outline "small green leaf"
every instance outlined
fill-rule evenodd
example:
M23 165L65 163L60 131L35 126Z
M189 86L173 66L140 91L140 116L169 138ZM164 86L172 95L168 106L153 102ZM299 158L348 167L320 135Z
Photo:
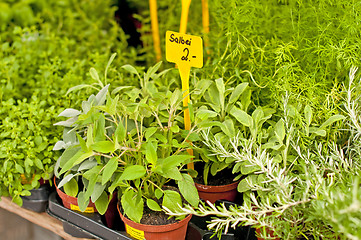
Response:
M223 133L227 135L230 139L231 138L235 137L235 130L233 121L231 119L227 119L220 125L222 132L223 130Z
M121 204L125 214L127 216L132 220L138 223L139 223L143 215L144 202L142 198L137 196L132 190L128 190L123 193L123 194L121 198Z
M283 142L285 135L285 130L284 123L282 119L281 119L276 123L275 128L275 135L277 138L279 142L279 143L283 143Z
M78 205L81 212L84 212L89 204L90 200L88 196L87 198L86 195L83 191L81 192L79 192L78 197Z
M304 113L307 126L310 126L312 119L312 108L308 105L306 105L304 109Z
M76 134L77 138L83 151L86 152L88 151L88 148L84 139L77 133Z
M153 135L157 130L157 128L155 127L149 127L151 128L147 128L145 132L145 138L148 139L153 136Z
M181 197L179 193L172 190L165 190L162 204L163 206L168 208L170 210L175 212L177 211L181 211L180 207L182 206L182 202Z
M78 183L75 178L71 178L70 180L63 185L64 192L68 195L74 197L76 197L78 193Z
M229 99L229 103L235 103L239 99L241 95L244 91L247 88L248 84L249 83L246 82L242 83L238 85L237 86L232 93Z
M109 141L102 141L98 142L95 142L91 147L93 150L102 153L111 153L115 151L115 146L113 142Z
M180 130L179 126L177 125L171 127L171 131L174 133L178 133Z
M209 118L213 118L217 116L219 114L215 112L210 110L204 109L200 109L198 112L197 110L196 117L203 121L209 119Z
M186 161L194 157L190 155L173 155L168 157L163 160L163 166L162 168L165 172L168 169L174 168L183 163L186 163Z
M125 168L123 173L120 178L122 180L134 180L142 177L146 174L146 170L143 166L139 165L133 165Z
M157 199L160 199L163 195L163 191L161 191L161 190L157 188L155 191L155 195Z
M92 156L93 154L93 152L92 151L83 153L81 149L79 149L78 152L65 163L61 170L59 174L60 175L64 173L76 165L79 164L86 159Z
M104 191L106 186L107 185L103 185L97 182L96 182L94 186L94 188L91 195L91 201L94 202L98 200L98 199Z
M18 195L17 195L12 198L12 202L16 203L18 206L22 206L23 205L23 201L21 197Z
M153 141L148 141L146 147L146 159L149 164L151 164L156 165L158 157L157 156L157 142Z
M147 202L147 205L151 210L156 211L162 211L161 207L159 206L157 202L151 199L147 199L146 204Z
M45 169L44 168L43 164L40 159L36 158L35 158L34 162L37 168L41 169Z
M102 185L109 181L113 174L117 169L118 165L118 162L116 157L112 157L105 166L102 175Z
M319 128L322 129L332 124L337 121L344 120L345 118L345 116L341 115L334 115L332 116L323 123Z
M100 196L94 203L96 208L99 213L99 214L104 215L108 208L109 203L108 196L106 193L106 192L103 191Z
M219 94L219 98L221 106L221 109L224 110L225 96L225 87L224 82L222 78L218 78L220 79L216 79L215 81Z
M250 175L240 181L237 187L238 192L242 193L252 189L252 188L257 181L257 175Z
M118 143L124 141L126 137L126 130L121 120L118 124L118 125L114 134L115 134L116 140Z
M118 53L113 53L108 61L105 71L105 79L107 79L107 76L108 70L110 66L117 54Z
M193 179L190 175L186 174L182 174L182 180L178 181L178 186L181 193L185 200L187 201L194 207L198 206L199 201L199 197L198 192L195 186Z
M57 116L60 117L75 117L79 115L80 114L82 113L78 110L70 108L69 108L67 109L66 109Z
M91 77L99 83L102 88L103 86L102 82L101 82L98 74L95 68L93 67L91 67L89 71Z
M65 95L67 95L72 92L85 88L90 88L97 89L91 85L87 84L81 84L70 88L66 93Z
M234 106L231 110L230 113L230 114L236 118L236 120L242 124L247 127L250 127L253 121L252 117L249 115L244 111Z
M16 163L15 166L16 171L22 174L24 174L24 170L22 166Z
M132 66L128 64L124 65L120 68L122 68L129 72L133 74L135 74L139 77L137 78L140 78L138 71Z
M157 171L159 174L165 178L168 178L176 180L182 180L182 176L180 172L177 167L172 167L174 168L169 168L163 169L159 172L160 171Z

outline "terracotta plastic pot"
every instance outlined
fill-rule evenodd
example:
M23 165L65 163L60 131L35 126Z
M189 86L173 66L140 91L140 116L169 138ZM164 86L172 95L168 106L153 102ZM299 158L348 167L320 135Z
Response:
M80 211L78 204L77 198L75 197L70 196L66 194L58 188L56 183L56 179L54 176L54 184L58 195L61 199L64 207L73 210L81 212ZM94 203L90 201L85 211L83 212L88 213L92 213L97 212L96 208Z
M239 182L235 182L227 185L216 186L204 185L196 183L195 184L199 194L199 197L204 200L207 200L213 203L214 203L218 200L223 200L232 201L232 202L236 199L237 193L237 186Z
M126 231L130 236L138 240L144 240L142 239L151 240L184 240L186 236L188 223L193 215L189 215L184 219L178 222L172 224L162 225L147 225L134 222L123 216L119 208L119 205L117 205L118 211L122 220L125 223Z

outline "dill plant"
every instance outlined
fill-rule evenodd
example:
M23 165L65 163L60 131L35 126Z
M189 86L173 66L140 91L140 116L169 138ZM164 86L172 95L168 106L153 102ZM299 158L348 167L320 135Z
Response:
M360 63L359 39L360 25L360 3L356 1L316 0L318 1L286 0L215 0L209 1L210 21L210 34L204 35L201 25L201 5L198 0L191 2L187 32L191 34L198 35L209 39L209 44L205 49L205 63L202 70L192 70L196 75L190 81L194 84L203 79L212 79L223 78L226 83L232 86L241 82L249 82L254 92L252 98L254 105L271 105L271 107L279 107L283 104L281 96L285 91L289 92L291 102L303 105L310 104L317 113L316 121L320 123L332 115L338 112L342 97L340 93L349 68ZM181 7L180 1L158 0L158 9L161 43L164 57L164 38L166 30L179 30ZM143 19L147 19L143 27L150 30L149 12L147 3L139 3L135 1L130 1L142 9L139 13ZM149 48L152 41L150 35L144 36L148 38Z

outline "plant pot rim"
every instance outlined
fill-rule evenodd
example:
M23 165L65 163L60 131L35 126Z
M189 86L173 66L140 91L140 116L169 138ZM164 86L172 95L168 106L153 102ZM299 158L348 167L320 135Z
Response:
M195 183L196 188L200 191L215 192L220 192L229 191L235 189L240 181L237 181L230 184L216 186L210 185L205 185L197 183Z
M57 192L60 198L64 201L66 199L64 198L69 199L68 203L72 204L76 203L77 207L78 206L77 202L77 198L72 196L68 195L65 193L59 188L58 187L56 183L56 179L57 179L55 175L54 177L54 184ZM90 207L94 208L94 212L98 212L97 211L95 204L90 200L88 206L86 207ZM63 204L65 205L64 202Z
M188 216L183 219L174 223L163 225L149 225L145 224L137 223L131 220L122 214L119 208L119 204L121 203L118 203L117 206L118 211L123 222L131 227L138 229L140 229L143 231L155 233L156 232L166 232L171 231L178 228L183 225L184 222L188 222L191 219L192 215L192 214L186 215Z

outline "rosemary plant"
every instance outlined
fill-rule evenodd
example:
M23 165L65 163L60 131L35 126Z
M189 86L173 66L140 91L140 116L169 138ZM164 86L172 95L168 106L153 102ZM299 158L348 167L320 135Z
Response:
M337 144L335 138L331 141L323 141L319 136L313 139L310 145L306 148L301 142L301 135L293 122L286 113L282 121L290 123L285 125L285 137L289 138L290 146L287 156L295 155L293 162L287 161L286 165L282 162L275 161L274 154L262 144L256 144L252 141L241 141L236 137L231 140L232 149L230 150L219 147L216 151L221 156L232 156L236 162L248 161L249 165L259 168L255 173L259 177L255 183L247 179L252 191L244 194L244 201L242 205L235 205L227 208L224 204L215 205L208 202L200 204L197 209L189 207L182 208L182 214L186 212L201 216L211 215L216 216L207 226L218 233L227 232L230 227L251 226L262 229L257 235L266 239L277 237L284 239L361 239L361 210L361 195L359 177L361 170L360 162L361 152L361 108L359 104L360 98L358 93L361 80L356 82L357 68L351 68L349 76L349 84L345 88L344 109L347 116L345 124L348 135L348 141L344 144ZM179 214L165 209L168 214L175 215ZM213 146L219 146L215 142Z

